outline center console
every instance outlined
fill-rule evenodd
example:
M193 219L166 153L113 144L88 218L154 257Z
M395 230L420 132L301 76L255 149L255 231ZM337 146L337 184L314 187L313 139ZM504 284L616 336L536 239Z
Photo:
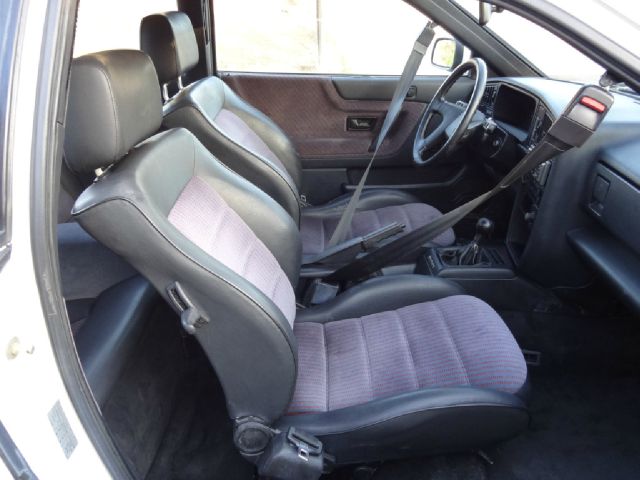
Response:
M468 245L429 248L418 260L416 273L456 279L505 279L512 278L527 245L540 205L546 184L553 166L552 160L543 163L523 178L522 185L518 189L510 218L507 236L504 242L491 242L492 221L481 218L476 226L476 236Z
M455 279L460 278L482 278L505 279L514 277L514 266L505 247L498 245L485 245L479 248L477 263L466 265L458 263L460 252L465 247L451 247L429 248L417 261L416 273Z
M517 264L520 260L527 244L535 221L538 213L544 190L548 180L553 165L551 160L541 164L523 178L523 183L516 196L514 207L511 215L506 242L506 246L511 257Z
M493 228L493 221L482 217L476 224L476 233L472 241L466 245L446 247L437 247L429 248L424 254L419 257L415 272L421 274L457 279L465 278L470 279L508 279L514 277L514 266L504 245L492 243L490 239Z

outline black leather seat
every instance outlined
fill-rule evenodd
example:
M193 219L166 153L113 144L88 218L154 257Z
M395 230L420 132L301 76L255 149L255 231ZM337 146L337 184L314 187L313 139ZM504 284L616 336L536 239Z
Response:
M527 369L518 345L496 312L479 299L465 295L457 285L440 279L414 275L375 278L356 286L327 303L310 308L297 309L293 286L297 283L301 259L301 243L297 226L288 212L264 192L220 163L187 129L173 129L156 133L163 120L158 81L153 65L145 54L135 51L109 51L76 58L72 65L65 146L68 163L79 172L107 169L76 201L72 214L95 238L131 262L182 315L183 326L201 343L223 386L230 416L236 423L236 443L247 458L257 461L264 447L265 428L294 426L321 439L339 463L375 461L422 453L475 448L511 437L526 426L529 417L522 396L527 380Z
M219 77L208 77L187 86L165 103L163 125L168 128L183 127L189 130L220 160L271 196L298 222L302 237L303 254L307 259L323 252L351 195L345 195L326 204L312 207L303 205L300 200L302 176L301 163L288 137L272 120L239 97ZM154 63L162 86L178 80L198 63L199 55L195 36L189 17L183 12L168 12L147 16L142 20L140 33L142 50L149 54ZM424 225L441 215L437 209L422 202L411 194L399 190L376 189L367 191L362 196L352 223L350 238L365 235L394 222L405 224L405 233ZM453 230L449 230L431 241L437 245L451 245L455 239Z

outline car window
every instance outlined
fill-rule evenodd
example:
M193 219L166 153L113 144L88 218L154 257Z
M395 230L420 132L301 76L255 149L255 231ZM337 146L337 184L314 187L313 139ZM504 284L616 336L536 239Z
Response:
M537 67L546 75L555 79L597 84L605 69L593 61L559 37L534 23L509 11L505 11L492 15L489 24L485 27L503 40ZM640 45L636 40L640 34L640 10L635 2L619 0L550 0L552 3L597 29L637 56L640 54ZM478 0L454 0L474 18L478 18Z
M377 75L397 75L401 73L412 46L428 19L421 13L403 1L368 0L216 0L214 4L216 58L219 71ZM430 63L431 48L425 56L418 74L446 74L445 70ZM436 38L452 37L439 26L436 30ZM469 50L465 48L465 57L469 57Z
M139 34L140 19L150 14L167 11L177 10L177 0L82 0L79 2L74 49L74 57L94 52L113 49L140 49Z

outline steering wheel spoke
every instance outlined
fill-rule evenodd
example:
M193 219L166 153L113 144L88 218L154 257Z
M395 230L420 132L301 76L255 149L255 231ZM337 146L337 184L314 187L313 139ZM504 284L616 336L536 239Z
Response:
M444 132L448 139L454 136L458 130L462 121L463 121L464 113L462 112L455 118L445 127Z
M472 124L486 86L487 72L486 65L482 59L476 58L467 61L458 66L445 80L436 93L422 116L414 142L413 155L414 164L425 165L433 162L450 152L457 143L461 141ZM475 74L475 84L468 103L460 102L454 103L446 100L445 96L456 82L467 72L472 70ZM436 114L441 117L441 121L433 130L426 134L432 120ZM427 159L423 158L424 152L432 149Z
M442 121L439 125L424 138L420 142L420 151L422 152L437 141L444 134L446 129L446 125Z
M450 123L464 113L465 109L463 106L445 100L441 100L439 104L440 112L443 117L443 121L448 120L449 124Z

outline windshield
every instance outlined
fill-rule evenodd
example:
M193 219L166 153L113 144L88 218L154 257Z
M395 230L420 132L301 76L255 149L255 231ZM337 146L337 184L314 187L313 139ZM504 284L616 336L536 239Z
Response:
M500 13L493 14L487 28L496 34L550 78L585 83L597 83L604 69L559 38L541 27L507 10ZM561 8L596 29L634 54L640 56L640 8L635 0L549 0L549 2ZM477 19L479 4L478 0L454 0Z

